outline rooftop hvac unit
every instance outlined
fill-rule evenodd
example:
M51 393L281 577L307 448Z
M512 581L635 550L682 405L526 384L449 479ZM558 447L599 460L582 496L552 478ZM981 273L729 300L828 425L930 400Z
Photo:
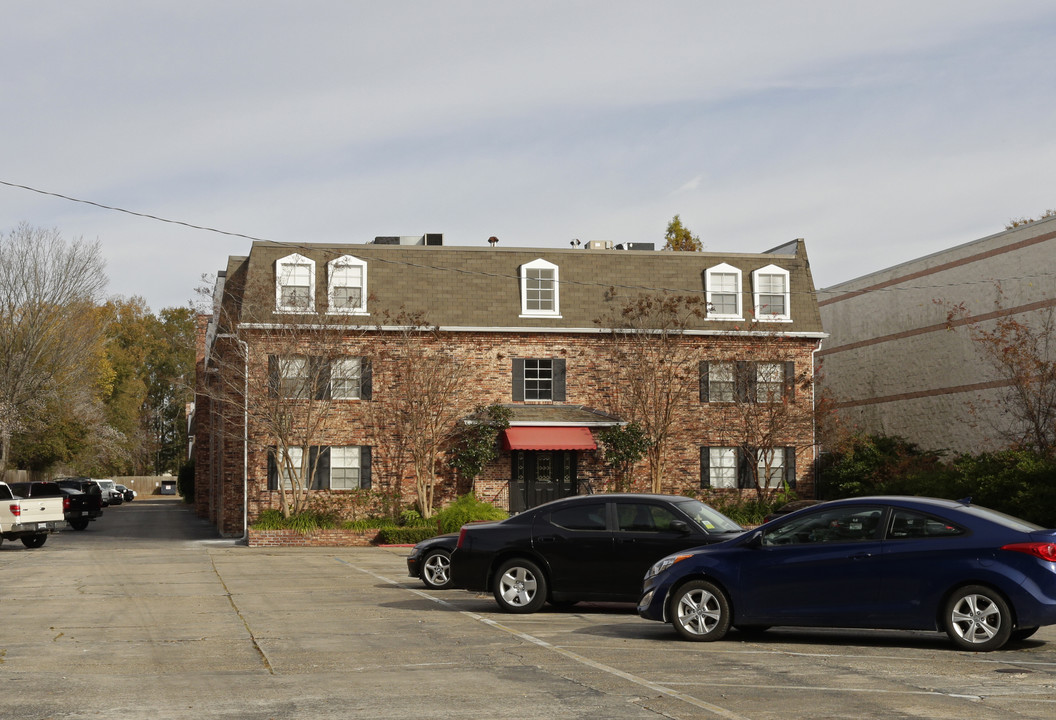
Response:
M586 249L612 249L613 245L612 241L589 241L586 245Z
M428 246L443 246L443 234L438 233L425 234L425 244Z
M392 245L396 245L400 243L400 238L397 236L376 236L374 240L374 244Z
M629 242L617 246L617 249L632 250L638 250L651 251L655 250L655 243L647 242Z

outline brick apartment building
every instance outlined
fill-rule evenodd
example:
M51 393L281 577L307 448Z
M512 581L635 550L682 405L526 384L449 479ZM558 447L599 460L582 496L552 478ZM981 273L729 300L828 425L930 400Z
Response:
M387 493L413 503L413 479L405 466L385 465L400 440L382 418L401 382L387 362L402 333L397 318L411 315L435 327L422 351L423 363L435 352L457 360L461 377L456 392L463 419L479 406L502 405L511 409L510 428L501 433L501 454L469 486L439 457L437 505L467 491L512 512L559 496L612 489L613 468L606 464L598 433L628 420L627 387L633 368L613 367L612 328L623 304L640 296L675 295L700 299L702 309L679 335L679 342L693 354L693 392L677 403L661 490L683 494L787 483L806 497L813 491L813 356L824 336L804 244L800 239L765 253L712 254L613 248L590 242L584 250L445 246L440 235L417 238L379 238L370 244L298 245L256 242L245 257L231 257L214 290L214 315L201 328L194 433L197 511L227 536L240 535L265 509L278 507L281 479L275 460L274 441L255 413L278 396L296 398L293 381L308 374L325 379L319 389L328 409L307 449L318 469L310 492L328 507L349 508L370 493ZM778 405L798 412L797 422L753 421ZM753 454L743 426L757 425L766 452ZM635 467L633 489L649 488L645 462ZM759 464L762 480L747 481L746 463ZM314 343L330 345L328 360Z

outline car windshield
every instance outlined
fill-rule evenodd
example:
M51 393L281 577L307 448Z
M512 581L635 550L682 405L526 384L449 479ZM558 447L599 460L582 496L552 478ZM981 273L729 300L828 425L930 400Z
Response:
M677 507L684 512L706 531L710 533L737 532L743 532L743 528L733 521L712 508L697 500L687 499L676 503Z

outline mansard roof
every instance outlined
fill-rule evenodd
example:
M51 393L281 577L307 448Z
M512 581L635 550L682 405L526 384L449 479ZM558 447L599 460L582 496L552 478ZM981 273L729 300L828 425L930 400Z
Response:
M802 239L764 253L679 252L646 250L484 247L369 244L296 244L254 242L248 257L231 258L226 273L225 306L241 322L275 322L275 270L277 260L296 254L315 262L315 308L327 307L327 262L349 255L367 263L367 316L349 317L350 324L369 325L381 324L385 312L421 311L429 323L451 330L499 330L529 332L580 332L597 330L597 321L640 293L704 294L707 270L723 263L741 271L744 321L698 320L695 330L723 333L756 330L803 336L823 335L815 289ZM559 267L560 314L546 317L526 317L522 310L520 268L539 259ZM752 272L773 265L789 272L790 322L752 322Z

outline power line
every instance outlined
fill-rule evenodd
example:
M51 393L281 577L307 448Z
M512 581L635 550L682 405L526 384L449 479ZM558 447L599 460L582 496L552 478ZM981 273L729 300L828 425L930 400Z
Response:
M281 241L196 224L82 199L21 184L0 180L0 185L18 189L146 219L258 242L267 242L292 249L319 252L319 245ZM790 291L791 295L830 295L834 298L844 294L865 295L880 292L896 292L912 290L936 290L957 287L1024 280L1035 280L1054 277L1054 273L1044 272L1035 274L1005 278L994 278L933 285L893 286L862 290L850 290L816 289L809 291ZM424 264L407 261L374 257L374 261L402 266L519 281L519 275L515 275ZM706 290L656 287L580 281L561 280L559 284L598 287L613 287L626 290L670 292L689 294L705 294Z

